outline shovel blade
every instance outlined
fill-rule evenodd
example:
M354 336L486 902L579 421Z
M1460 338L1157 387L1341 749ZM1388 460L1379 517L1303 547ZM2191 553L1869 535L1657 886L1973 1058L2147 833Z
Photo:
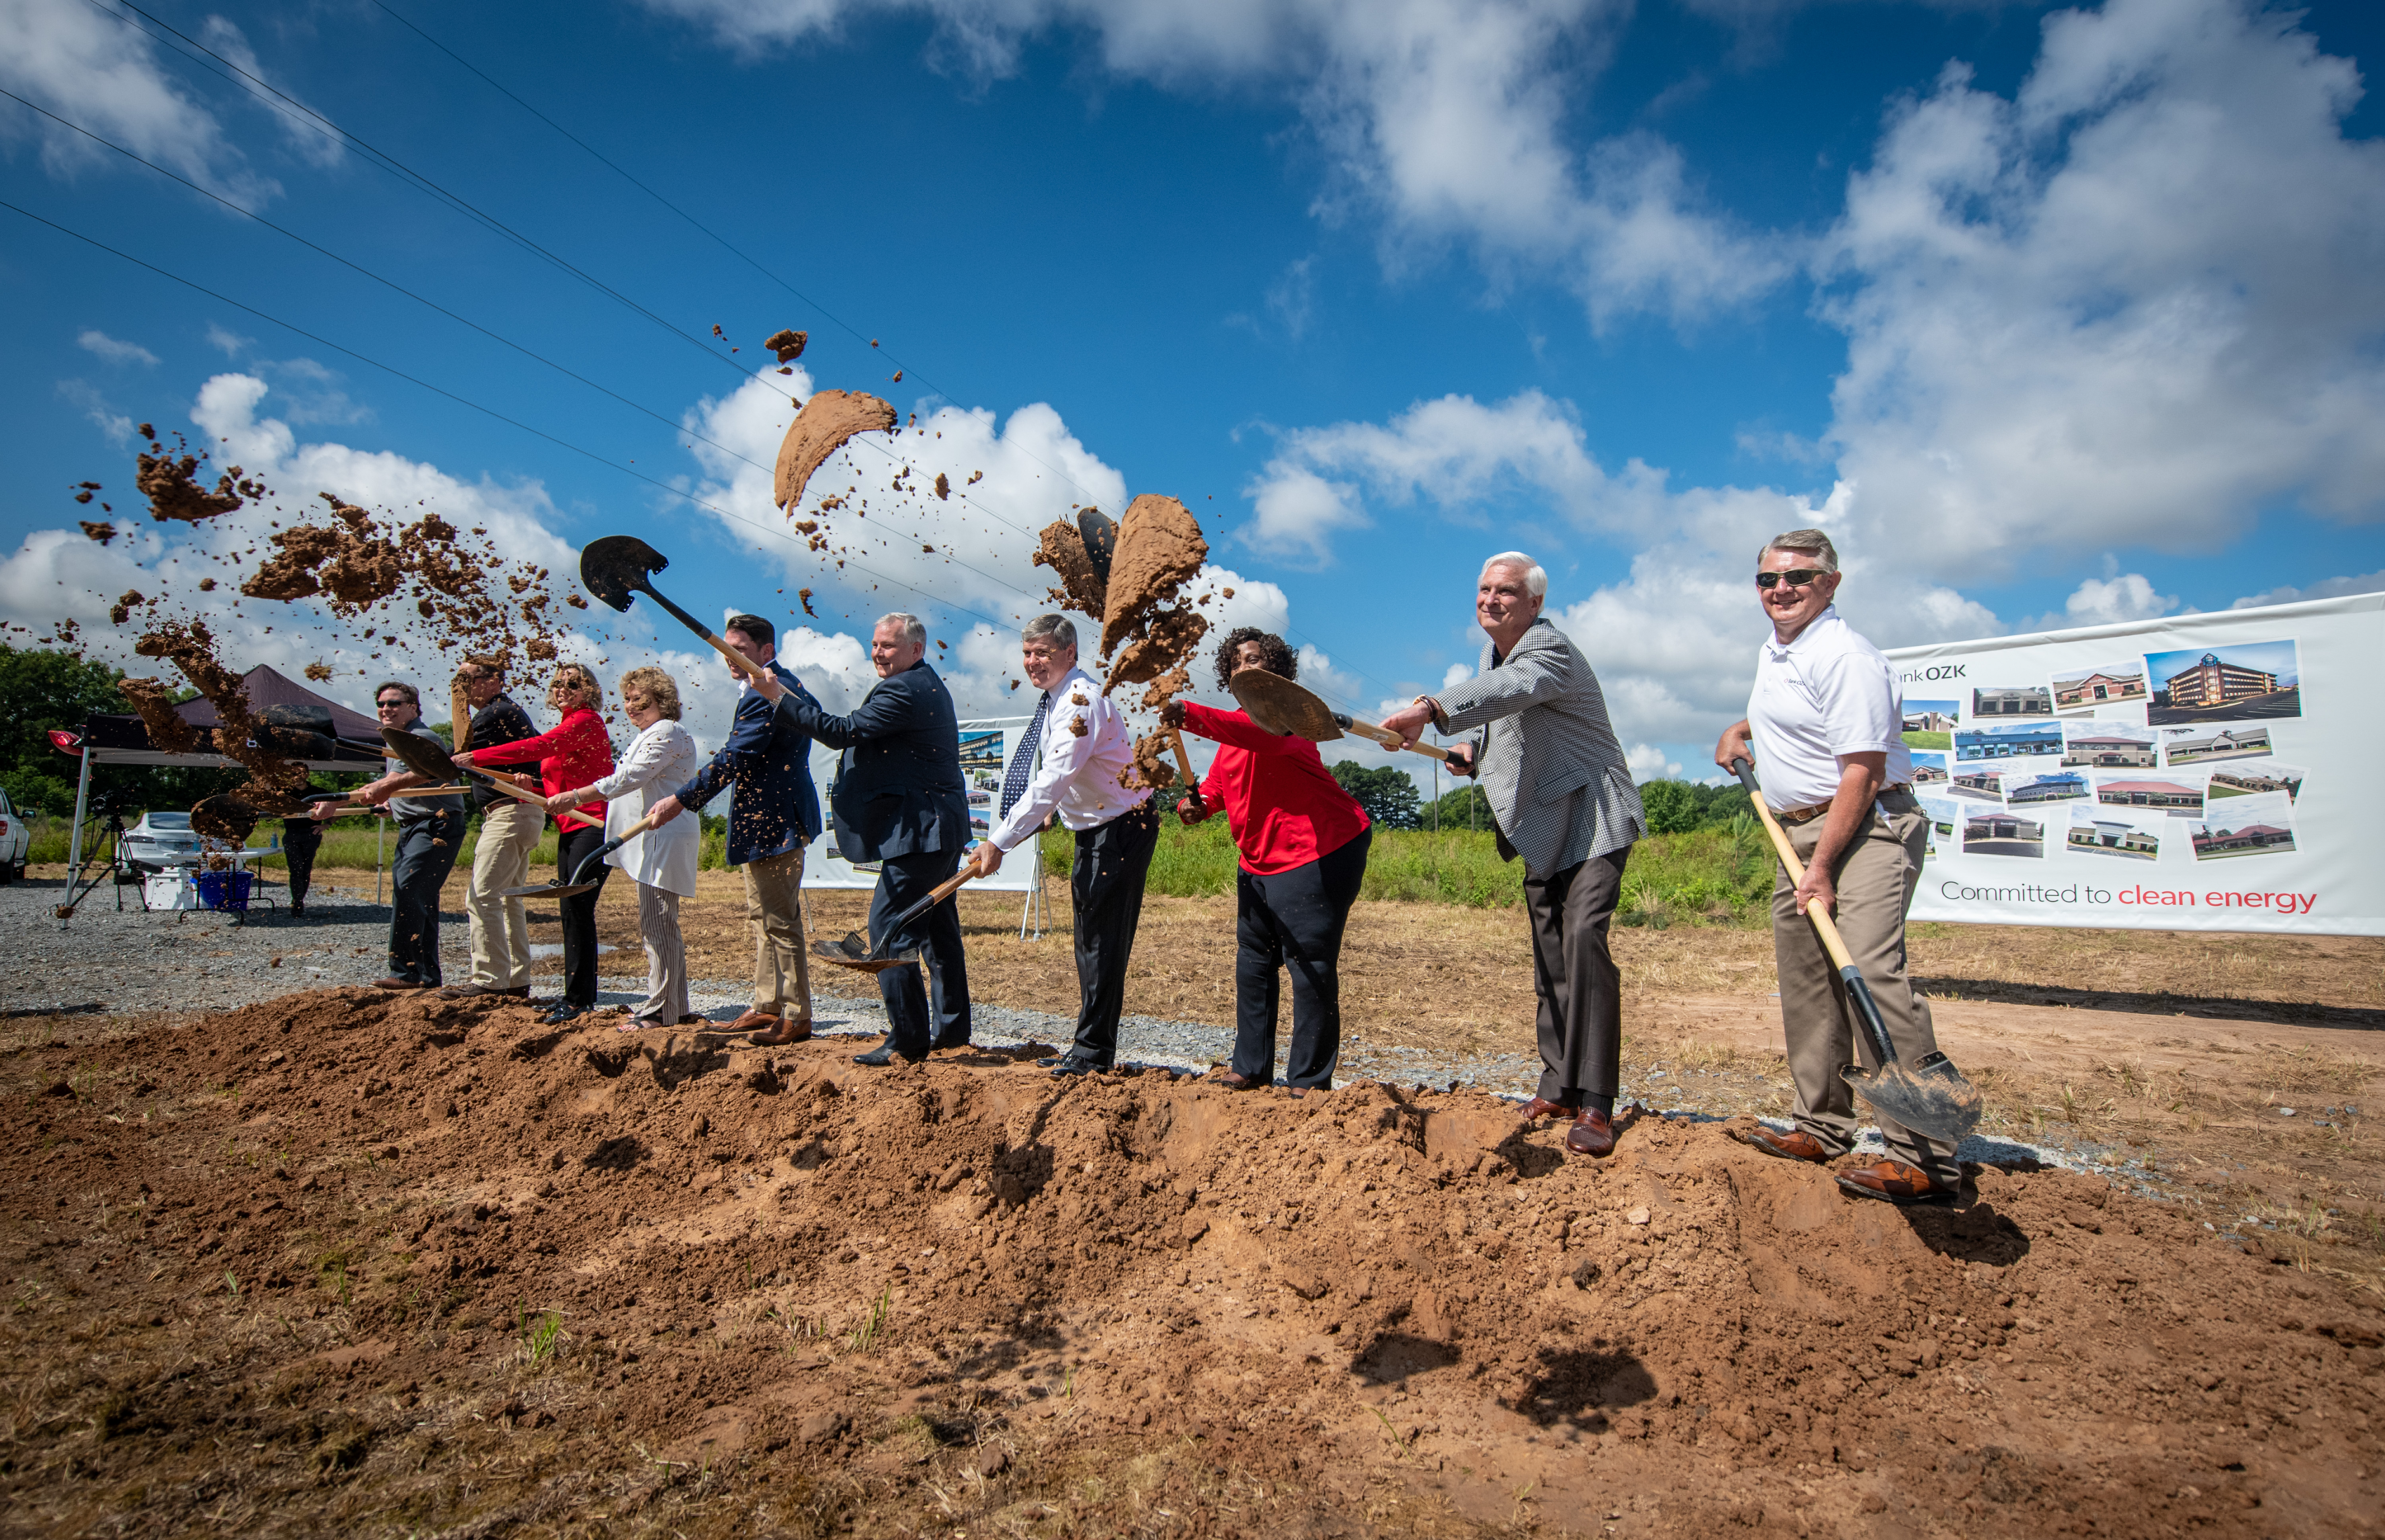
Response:
M253 832L259 817L258 811L226 794L218 794L204 799L190 811L191 825L194 831L207 838L243 844Z
M391 754L413 773L429 778L435 784L448 784L457 773L451 758L436 741L413 733L382 727L381 736Z
M1237 671L1229 681L1230 690L1252 721L1269 733L1296 735L1317 742L1335 741L1343 736L1331 710L1321 699L1296 683L1267 670L1253 668Z
M1933 1051L1909 1066L1892 1062L1871 1073L1851 1066L1842 1072L1850 1087L1879 1115L1918 1134L1954 1144L1969 1134L1979 1123L1984 1105L1981 1094L1942 1053Z
M648 578L668 566L668 558L638 538L625 535L600 538L584 547L580 563L582 585L594 597L618 611L628 611L633 591L651 591Z
M1078 527L1090 563L1104 584L1107 583L1113 565L1118 531L1118 525L1095 508L1088 507L1079 513Z
M592 883L561 884L554 883L521 886L500 890L500 896L512 899L551 898L556 899L568 898L593 890L599 885Z
M873 975L893 967L918 963L921 955L915 950L893 956L871 956L855 933L850 933L843 940L833 942L821 938L812 942L812 950L817 957L833 964Z

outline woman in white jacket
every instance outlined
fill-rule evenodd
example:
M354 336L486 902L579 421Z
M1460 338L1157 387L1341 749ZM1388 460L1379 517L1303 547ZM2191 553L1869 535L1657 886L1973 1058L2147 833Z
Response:
M678 818L630 839L606 860L637 882L640 930L649 966L649 996L620 1028L673 1027L689 1018L687 969L678 914L679 900L695 893L700 841L699 819ZM626 716L640 731L611 774L590 786L547 797L549 810L567 809L598 797L606 801L606 839L614 839L695 775L699 759L693 738L680 723L682 711L676 682L659 667L641 666L623 675L618 687Z

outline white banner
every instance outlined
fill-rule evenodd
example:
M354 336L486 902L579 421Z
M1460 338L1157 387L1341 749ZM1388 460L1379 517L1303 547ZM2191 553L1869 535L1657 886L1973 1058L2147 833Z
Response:
M1932 841L1912 919L2066 926L2385 935L2385 820L2354 796L2385 750L2385 716L2371 714L2385 646L2385 593L2104 627L1890 651L1904 677L1904 737L1914 754L1917 791L1932 820Z
M1018 739L1031 719L1024 717L959 722L961 769L967 784L971 838L983 838L989 831L998 804L1004 777ZM834 852L832 829L807 849L804 882L812 888L872 888L877 883L877 867L851 865ZM973 880L969 890L1029 891L1039 862L1014 854L993 877ZM838 752L815 743L811 762L812 774L822 799L823 816L839 757Z

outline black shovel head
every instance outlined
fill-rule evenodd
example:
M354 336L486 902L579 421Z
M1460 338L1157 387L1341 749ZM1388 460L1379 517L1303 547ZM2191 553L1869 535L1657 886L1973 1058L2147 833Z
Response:
M1079 531L1089 560L1103 583L1106 585L1112 569L1118 533L1118 525L1096 508L1085 507L1078 515Z
M1871 1073L1851 1065L1842 1072L1848 1084L1878 1114L1918 1134L1957 1144L1978 1125L1984 1107L1980 1091L1959 1073L1942 1052L1931 1051L1909 1065L1892 1062Z
M337 756L337 746L331 737L309 729L268 724L260 727L256 735L259 746L274 752L303 760L328 760Z
M335 735L335 725L331 712L327 707L299 703L269 705L257 715L266 726L296 729L330 737Z
M817 957L834 964L874 975L893 967L916 963L920 961L920 954L916 950L891 957L872 956L856 933L849 933L842 941L832 941L821 938L813 940L812 950Z
M218 794L204 799L191 809L190 817L193 830L206 838L225 841L237 845L243 844L254 830L261 815L257 810L226 794Z
M668 567L668 559L635 536L609 536L593 540L582 550L580 573L584 586L593 596L618 611L627 612L634 591L651 591L648 577Z
M431 779L435 784L447 785L458 773L449 754L438 742L413 733L389 727L381 727L381 736L392 756L399 760L408 771Z

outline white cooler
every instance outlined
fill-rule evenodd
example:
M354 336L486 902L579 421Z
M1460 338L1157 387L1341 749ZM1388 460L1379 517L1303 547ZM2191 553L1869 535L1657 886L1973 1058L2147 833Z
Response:
M151 910L195 910L201 907L197 887L190 873L182 869L169 869L144 878L143 888L144 908Z

